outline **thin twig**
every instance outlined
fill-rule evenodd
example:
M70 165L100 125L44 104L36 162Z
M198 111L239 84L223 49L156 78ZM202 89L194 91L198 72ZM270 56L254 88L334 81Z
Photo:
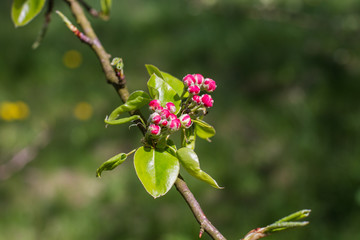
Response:
M32 48L35 49L38 47L44 38L46 34L48 27L49 24L51 20L51 15L53 8L54 4L54 0L49 0L48 2L48 6L47 10L45 14L45 20L41 30L38 36L38 37L34 43L33 42Z
M112 84L115 89L123 102L126 102L129 96L129 92L126 85L126 81L124 76L121 80L117 77L109 59L111 55L106 52L97 36L94 31L90 23L85 15L83 10L81 6L78 1L74 0L64 0L70 5L71 11L75 17L77 22L83 30L85 35L92 41L88 44L96 54L99 60L105 75L106 79L108 83ZM142 125L138 125L143 134L147 131Z
M114 70L111 65L109 59L110 55L106 53L89 22L86 17L79 2L75 0L65 0L70 6L72 12L76 19L78 23L84 31L85 35L91 39L93 43L88 43L94 51L99 59L107 80L107 81L113 85L123 102L124 102L128 99L129 93L127 88L125 82L120 82L116 75ZM207 232L213 239L220 240L224 240L225 238L211 223L207 218L203 212L198 202L188 187L185 181L179 176L175 183L175 186L179 193L181 194L193 213L196 219L200 225L200 232L199 237L201 237L203 231ZM146 129L139 125L144 134Z
M97 18L100 17L101 14L95 9L92 7L87 3L83 0L78 0L78 1L92 16Z

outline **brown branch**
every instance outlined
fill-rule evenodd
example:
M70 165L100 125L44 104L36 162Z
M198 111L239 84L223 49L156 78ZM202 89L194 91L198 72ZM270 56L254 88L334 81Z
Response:
M100 13L95 9L92 7L87 3L83 0L78 0L78 1L92 16L97 18L101 16L101 13Z
M200 225L200 232L199 237L201 237L203 231L207 232L213 239L220 240L224 240L226 239L212 224L207 218L205 214L203 212L200 205L188 187L185 181L179 176L175 183L176 188L185 200L188 205L193 213L194 216Z
M87 43L93 50L96 54L100 62L106 77L108 83L112 84L115 89L124 103L128 99L129 93L125 81L121 81L116 75L114 70L109 61L110 56L105 50L101 44L89 22L86 17L81 6L78 1L74 0L64 0L69 4L70 8L78 23L84 31L85 35L91 39L91 41ZM199 236L200 238L204 230L206 232L214 239L219 240L224 240L225 238L211 223L207 218L203 212L198 202L188 187L185 181L179 176L175 183L175 186L179 193L181 194L193 213L196 219L200 225L200 232ZM138 125L141 129L144 134L146 130L142 126L142 125Z

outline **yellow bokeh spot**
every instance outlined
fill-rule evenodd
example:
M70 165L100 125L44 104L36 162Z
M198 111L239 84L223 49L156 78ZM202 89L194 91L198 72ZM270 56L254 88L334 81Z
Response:
M70 50L66 52L63 57L63 64L67 67L72 69L77 68L81 65L82 61L82 56L80 52L75 50Z
M75 107L73 111L73 113L76 119L84 121L90 119L93 113L93 108L89 103L85 102L79 102Z
M27 104L21 101L13 102L12 102L5 101L0 104L0 116L2 120L8 121L21 120L25 119L29 116L30 112L29 108Z

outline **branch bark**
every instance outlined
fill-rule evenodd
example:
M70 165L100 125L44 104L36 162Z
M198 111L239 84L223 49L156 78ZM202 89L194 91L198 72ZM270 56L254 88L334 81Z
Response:
M92 49L98 57L108 83L112 84L115 89L123 102L126 102L129 96L129 92L126 86L125 78L120 80L116 75L114 70L110 63L110 55L106 52L97 36L96 35L81 6L77 0L64 0L69 4L71 11L75 17L77 22L81 27L85 34L92 41L86 42ZM175 186L177 190L182 196L190 208L194 216L200 225L200 231L199 238L204 231L208 233L211 238L218 240L224 240L225 238L215 227L207 218L203 212L200 205L188 187L185 181L179 176L175 183ZM144 134L145 129L141 129ZM140 129L142 127L139 125Z

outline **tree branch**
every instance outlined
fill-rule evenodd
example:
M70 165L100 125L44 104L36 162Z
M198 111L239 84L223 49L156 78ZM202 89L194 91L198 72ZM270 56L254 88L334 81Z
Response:
M112 84L115 89L123 102L126 102L129 96L128 90L126 86L126 83L124 78L119 79L116 75L114 70L109 61L110 56L105 50L86 17L82 8L78 1L74 0L65 0L69 5L71 10L77 21L90 41L83 41L91 47L97 56L99 60L106 77L108 83ZM181 194L193 213L194 216L200 225L200 231L199 238L205 230L213 239L220 240L224 240L225 238L211 223L207 218L203 212L198 202L188 187L185 181L179 176L175 183L175 186L179 193ZM146 130L140 125L138 125L141 129L144 134Z
M186 183L182 178L179 174L179 176L177 180L176 179L175 186L176 188L185 200L188 205L193 213L194 216L200 225L200 232L199 237L200 239L203 231L204 231L208 233L213 239L220 240L224 240L226 239L212 224L207 218L205 214L203 212L200 205L188 187Z

